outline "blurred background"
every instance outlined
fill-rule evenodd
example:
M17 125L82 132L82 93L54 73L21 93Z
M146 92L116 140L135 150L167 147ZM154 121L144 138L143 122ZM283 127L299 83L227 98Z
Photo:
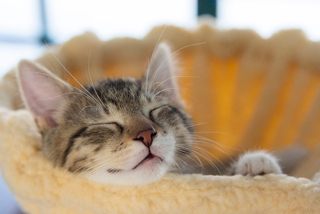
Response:
M263 38L267 38L276 32L283 29L302 29L308 38L314 41L320 41L320 0L314 0L163 0L159 1L145 0L119 0L115 1L95 0L0 0L0 77L18 62L21 58L32 59L39 57L46 47L46 43L57 44L62 43L74 36L89 30L97 34L100 39L105 40L117 37L129 37L142 38L155 26L164 24L181 26L187 28L196 28L198 15L209 14L216 17L217 25L221 29L240 28L253 29L259 33ZM12 196L3 181L0 174L0 214L15 213L21 213Z
M316 0L165 0L159 1L137 0L133 1L125 0L112 1L98 0L9 0L0 0L0 77L9 69L15 65L21 58L34 59L43 52L45 43L62 43L74 36L89 30L98 35L100 39L104 40L116 37L130 37L141 38L149 32L153 26L165 24L192 28L196 27L198 15L209 14L217 18L217 26L224 29L235 28L252 28L265 38L282 29L296 28L302 29L311 40L320 41L320 15L319 11L320 1Z

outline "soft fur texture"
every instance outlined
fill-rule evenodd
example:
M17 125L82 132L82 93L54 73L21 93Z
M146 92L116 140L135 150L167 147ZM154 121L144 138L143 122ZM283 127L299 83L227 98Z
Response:
M0 127L1 131L1 167L3 176L25 211L32 214L45 213L73 214L126 213L289 213L320 213L320 185L307 179L298 179L284 175L269 175L253 177L229 176L178 175L170 174L158 182L143 186L127 186L105 185L93 182L89 182L79 177L73 177L66 171L53 167L51 163L43 157L39 145L41 140L31 116L26 110L20 110L15 112L2 109L0 113L1 119Z
M60 80L44 67L29 61L23 60L18 65L18 78L20 91L27 107L33 115L43 140L42 151L45 157L58 167L62 167L79 176L84 176L92 180L108 184L145 184L159 180L168 170L181 169L177 165L185 160L192 150L193 123L191 117L187 114L182 105L176 84L171 54L167 45L162 42L157 48L146 72L141 79L129 78L114 78L104 79L86 86L82 86L81 89L75 88Z
M205 24L195 31L189 31L171 26L166 29L163 38L173 47L173 51L198 42L206 42L206 44L185 48L179 53L184 71L184 75L198 77L181 79L179 83L185 93L181 93L196 124L209 122L204 130L199 124L199 132L213 131L227 133L219 135L204 135L230 147L223 147L227 153L234 154L244 151L236 148L250 149L254 147L273 148L281 148L294 143L315 149L320 139L319 126L320 113L319 108L320 62L318 58L320 50L319 43L309 42L300 31L284 31L265 41L252 31L240 30L220 31ZM167 175L160 182L138 187L107 186L70 176L68 172L54 168L50 162L45 159L40 151L40 137L30 114L25 110L17 110L23 107L16 83L15 68L4 76L0 82L0 103L2 107L0 115L0 163L2 175L26 212L35 213L197 213L320 213L320 175L315 176L315 181L281 175L270 175L253 177L232 176L234 177L191 175ZM53 53L74 75L82 83L87 83L88 55L91 49L91 69L93 82L105 76L126 76L139 77L145 69L145 65L163 28L156 28L141 40L125 38L102 42L90 33L76 37L57 49L53 49ZM35 60L76 86L75 82L67 76L51 52ZM315 164L319 156L315 152L303 167L311 177L320 169ZM208 152L224 157L214 149L207 148ZM306 171L300 172L300 176L306 176Z

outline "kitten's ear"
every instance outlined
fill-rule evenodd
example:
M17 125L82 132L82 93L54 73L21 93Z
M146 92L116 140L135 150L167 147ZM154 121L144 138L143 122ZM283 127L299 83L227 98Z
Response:
M152 86L157 87L158 91L163 90L167 92L172 100L176 100L179 96L178 87L175 76L175 70L171 52L169 47L166 43L161 43L156 49L151 59L149 67L144 75L143 80L146 80L145 86L149 92Z
M56 113L59 107L65 103L66 97L62 95L66 93L71 90L71 87L66 83L53 74L45 68L35 63L26 60L22 60L18 65L18 70L17 74L18 80L18 84L23 98L26 105L36 118L37 124L39 126L47 126L47 128L52 128L58 126L58 121Z

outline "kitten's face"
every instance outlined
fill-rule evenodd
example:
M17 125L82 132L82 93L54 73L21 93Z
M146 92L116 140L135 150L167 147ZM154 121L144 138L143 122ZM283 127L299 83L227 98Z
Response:
M132 79L110 79L98 83L87 88L93 99L78 95L69 96L70 101L63 109L59 126L51 132L50 137L45 141L44 150L49 156L56 147L49 146L51 141L55 145L63 143L63 148L58 150L56 154L52 154L57 163L72 172L82 173L91 179L103 182L125 184L131 183L138 184L147 183L158 179L176 162L175 157L181 152L180 146L186 151L190 150L192 138L192 123L189 116L180 108L174 105L165 92L153 98L154 94L144 94L144 82Z
M22 62L19 68L20 87L27 105L34 115L43 137L43 154L56 165L66 168L71 172L99 182L125 185L136 184L144 184L157 180L175 165L178 158L191 151L192 141L192 121L181 105L172 73L172 65L165 60L169 55L167 47L162 45L157 50L151 63L149 70L141 80L133 79L109 79L98 82L93 85L87 86L80 91L45 75L39 75L39 69L44 69L28 62ZM42 82L37 87L29 82ZM42 90L39 93L39 86Z

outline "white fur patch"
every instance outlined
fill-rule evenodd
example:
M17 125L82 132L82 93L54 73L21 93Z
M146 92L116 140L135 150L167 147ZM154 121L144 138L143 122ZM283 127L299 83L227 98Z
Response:
M276 174L280 174L283 172L282 171L278 163L276 158L269 154L263 151L256 151L258 152L253 152L247 153L240 157L234 166L235 174L248 175L254 176L259 175L269 174L272 173Z
M170 134L163 136L158 136L154 141L150 148L152 154L158 156L154 158L145 162L141 165L134 169L133 168L147 156L149 152L147 148L141 143L134 144L134 148L132 152L135 155L131 155L123 160L123 165L128 167L122 171L114 173L108 173L108 167L102 169L94 172L87 176L88 179L102 183L108 184L125 185L141 185L153 182L158 180L167 172L174 157L174 152L175 142L174 137Z

